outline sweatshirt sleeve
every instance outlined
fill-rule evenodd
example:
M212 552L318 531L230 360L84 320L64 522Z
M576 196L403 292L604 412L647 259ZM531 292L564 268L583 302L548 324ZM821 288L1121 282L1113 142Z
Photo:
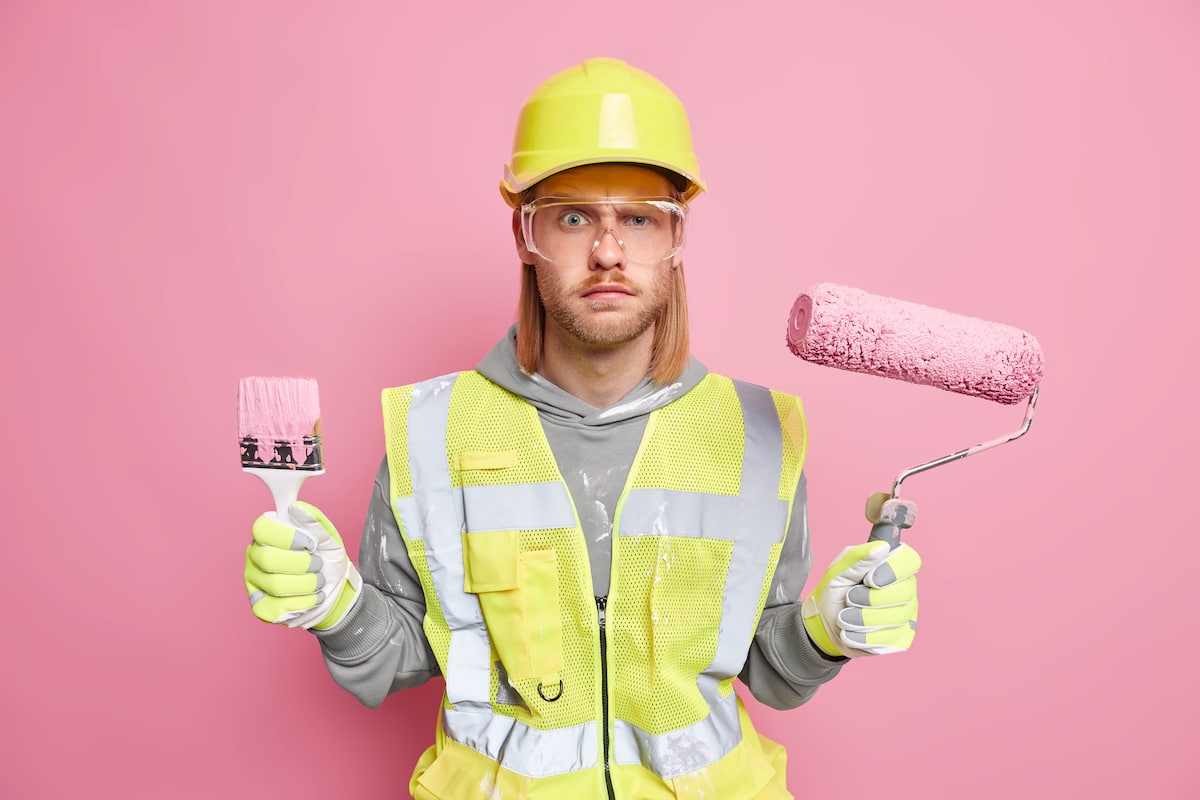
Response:
M810 640L802 622L800 595L811 568L812 559L808 526L806 477L802 474L798 484L788 531L766 602L744 667L739 677L757 700L775 709L794 708L808 701L822 684L835 676L847 659L829 657L820 652Z
M345 618L330 630L314 632L319 639L327 668L335 681L369 707L376 707L393 691L422 684L439 673L438 665L423 631L425 600L422 588L389 505L389 469L385 458L376 476L360 545L359 568L363 578L361 594Z

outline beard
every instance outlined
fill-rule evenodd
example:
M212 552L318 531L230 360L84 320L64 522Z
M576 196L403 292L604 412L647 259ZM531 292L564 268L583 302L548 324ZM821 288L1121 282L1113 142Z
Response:
M611 347L636 340L658 322L673 294L672 270L657 271L648 285L640 288L618 274L606 275L571 286L564 286L557 279L552 266L537 269L537 286L546 313L568 334L583 344L601 347ZM580 295L600 283L622 285L634 293L617 300L590 300Z

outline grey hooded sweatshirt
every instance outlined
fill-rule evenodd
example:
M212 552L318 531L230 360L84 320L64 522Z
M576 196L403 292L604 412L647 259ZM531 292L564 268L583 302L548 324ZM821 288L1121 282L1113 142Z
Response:
M573 498L588 548L594 589L598 597L607 594L611 568L612 515L651 412L688 392L708 373L705 367L692 357L680 380L664 387L645 379L622 400L606 409L593 408L541 376L524 374L515 360L515 325L476 368L487 379L525 399L537 409L547 440ZM426 608L422 588L389 505L389 475L386 457L377 474L360 545L360 569L364 581L361 594L343 621L327 631L316 632L329 670L335 681L369 707L379 706L390 692L422 684L440 671L421 627ZM800 615L800 594L811 566L805 477L801 475L790 525L762 616L740 677L760 703L783 710L802 704L839 671L844 659L830 659L817 650L805 632Z

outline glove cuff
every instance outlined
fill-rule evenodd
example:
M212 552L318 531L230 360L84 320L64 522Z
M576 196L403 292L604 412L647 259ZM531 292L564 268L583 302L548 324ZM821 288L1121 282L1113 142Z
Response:
M844 656L827 654L814 642L808 630L801 608L797 608L787 624L781 624L776 627L774 635L774 647L779 656L784 659L794 673L799 676L806 676L811 679L815 676L814 684L820 684L832 677L848 659Z
M326 654L337 663L357 663L379 650L389 637L389 614L387 606L388 601L370 586L363 586L358 593L355 601L340 622L326 630L312 629Z
M827 657L832 658L844 657L827 631L815 595L810 595L803 603L801 608L802 626L812 644Z
M332 628L342 621L353 606L361 589L362 582L361 577L353 563L347 562L347 574L330 611L320 622L312 627L318 630L326 630Z

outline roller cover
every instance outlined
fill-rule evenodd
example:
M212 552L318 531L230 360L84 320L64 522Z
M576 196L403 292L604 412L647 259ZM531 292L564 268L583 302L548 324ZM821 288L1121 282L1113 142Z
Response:
M862 290L830 283L819 283L801 293L793 305L788 326L788 346L795 354L812 363L912 382L1011 405L1026 399L1040 382L1043 374L1043 355L1037 340L1030 334L1015 327L951 313L944 310L869 293Z

